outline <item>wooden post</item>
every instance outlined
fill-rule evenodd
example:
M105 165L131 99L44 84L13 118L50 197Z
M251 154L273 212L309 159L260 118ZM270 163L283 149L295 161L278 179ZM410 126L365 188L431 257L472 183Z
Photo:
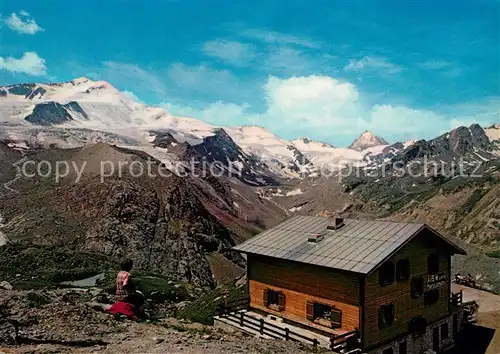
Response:
M288 341L289 341L289 328L285 328L285 340Z
M226 290L223 297L224 299L224 311L226 315L228 312L228 305L227 307L228 297L227 290Z
M240 324L243 328L244 324L244 313L242 312L240 312Z
M263 334L264 330L264 320L262 317L260 320L260 333Z
M335 334L332 334L331 338L330 339L330 350L334 351L335 347Z

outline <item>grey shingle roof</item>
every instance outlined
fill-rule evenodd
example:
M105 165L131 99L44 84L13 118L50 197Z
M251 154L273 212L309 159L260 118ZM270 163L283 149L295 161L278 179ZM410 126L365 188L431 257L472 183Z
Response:
M344 219L344 226L336 230L327 230L329 218L317 216L295 216L260 234L233 248L235 250L245 253L261 255L338 269L364 274L370 273L411 239L421 230L427 226L423 224L348 219ZM323 240L317 243L308 242L308 236L321 233L325 235ZM465 252L448 240L443 238L448 243L459 253ZM433 230L438 237L442 237Z

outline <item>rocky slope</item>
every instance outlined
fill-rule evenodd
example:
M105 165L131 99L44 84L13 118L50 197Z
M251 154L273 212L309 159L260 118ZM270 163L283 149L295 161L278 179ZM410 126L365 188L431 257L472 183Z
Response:
M0 352L5 353L133 353L287 353L306 353L319 352L311 347L300 343L259 339L237 331L198 324L172 318L164 318L152 323L140 323L129 321L117 321L110 315L93 308L93 304L107 298L100 289L67 289L52 291L14 291L0 290ZM16 333L12 322L19 328L16 344ZM330 351L322 350L325 354ZM4 322L7 317L10 321Z
M2 231L7 235L9 242L26 247L55 247L72 251L82 251L105 255L117 260L125 256L132 257L140 268L171 276L201 286L213 286L213 279L209 263L205 255L211 252L220 252L234 243L234 235L211 214L204 205L217 209L205 192L201 192L198 184L188 177L183 179L165 169L156 161L150 165L150 173L137 174L140 166L145 172L149 161L141 154L133 151L115 148L104 144L98 144L81 149L41 151L29 156L34 165L45 160L55 167L57 161L66 161L84 171L80 177L76 170L70 170L66 176L56 183L54 175L49 178L21 178L11 185L18 193L9 193L0 199L0 212L4 220ZM126 167L116 169L119 163Z

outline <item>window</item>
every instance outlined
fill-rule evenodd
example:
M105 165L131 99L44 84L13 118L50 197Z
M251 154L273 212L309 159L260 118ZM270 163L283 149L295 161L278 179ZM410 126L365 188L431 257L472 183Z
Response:
M406 341L399 343L399 353L397 354L407 354L407 343Z
M330 321L331 326L335 328L340 328L342 321L342 312L338 309L329 305L324 304L320 303L307 302L306 307L306 315L309 320L314 321L318 319Z
M429 275L436 274L439 272L439 256L436 254L432 254L428 256L427 263L427 267L428 273Z
M385 304L387 305L382 305L379 310L379 327L381 328L391 326L394 322L394 305L392 304Z
M424 305L427 306L433 305L439 301L439 291L438 289L434 289L426 292L425 291L424 298Z
M411 297L413 298L417 298L421 296L423 294L424 290L424 285L423 278L421 277L413 277L411 281Z
M445 340L448 339L449 335L449 332L448 323L445 323L441 324L441 340Z
M332 307L327 305L318 303L314 303L314 317L317 318L330 319Z
M394 279L395 268L393 262L388 261L381 266L379 270L379 284L382 286L389 285L393 283Z
M382 354L394 354L393 348L391 347L387 348L382 351Z
M410 264L408 259L402 259L397 262L396 273L396 278L398 282L400 282L407 281L410 277Z
M269 289L265 289L267 290L264 290L264 305L267 307L274 307L278 309L280 311L284 310L285 306L285 295L280 291L274 291Z

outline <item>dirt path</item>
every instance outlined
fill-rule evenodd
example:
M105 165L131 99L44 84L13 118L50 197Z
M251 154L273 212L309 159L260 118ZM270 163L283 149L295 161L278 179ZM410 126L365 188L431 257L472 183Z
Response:
M489 332L488 335L493 334L491 341L487 347L486 354L500 354L500 296L488 292L459 285L453 283L452 288L453 292L463 291L463 302L474 301L479 305L479 313L477 319L478 320L477 325L485 328L483 332Z
M16 348L11 348L4 353L26 354L30 353L97 353L108 354L123 353L165 353L214 354L225 353L229 354L238 353L253 353L257 354L268 353L301 353L305 354L314 352L312 348L298 343L258 339L238 332L224 332L201 326L188 326L177 323L170 328L146 324L139 324L130 322L123 325L123 332L110 334L102 338L106 345L77 348L66 346L46 344L27 345ZM331 352L324 350L325 354ZM2 348L0 348L0 354L2 354Z

